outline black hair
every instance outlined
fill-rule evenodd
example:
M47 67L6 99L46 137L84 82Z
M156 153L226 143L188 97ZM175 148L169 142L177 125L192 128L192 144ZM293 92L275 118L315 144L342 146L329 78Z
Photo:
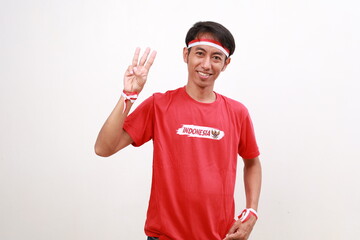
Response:
M229 30L222 25L218 23L210 21L201 21L196 23L191 27L187 33L185 40L186 46L188 46L189 42L199 37L199 35L206 33L210 33L216 41L220 42L223 46L229 50L229 56L233 54L235 50L235 41L233 36Z

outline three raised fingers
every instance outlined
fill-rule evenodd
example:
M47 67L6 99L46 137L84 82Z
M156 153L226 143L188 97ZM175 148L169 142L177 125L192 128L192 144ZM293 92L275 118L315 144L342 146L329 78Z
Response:
M136 48L132 63L132 66L135 67L140 66L144 66L145 64L145 68L148 69L151 67L155 59L156 55L156 51L153 51L150 56L149 58L149 56L151 49L147 47L139 62L140 49L141 50L140 48Z

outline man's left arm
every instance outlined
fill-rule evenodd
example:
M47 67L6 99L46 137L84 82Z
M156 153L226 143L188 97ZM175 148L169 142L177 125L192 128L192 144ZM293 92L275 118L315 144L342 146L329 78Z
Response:
M244 181L246 197L246 208L251 208L257 211L260 194L262 176L261 165L260 161L258 157L251 159L243 159L244 163ZM248 239L257 219L255 216L251 215L249 219L243 223L238 219L230 229L227 235L224 240L246 240Z

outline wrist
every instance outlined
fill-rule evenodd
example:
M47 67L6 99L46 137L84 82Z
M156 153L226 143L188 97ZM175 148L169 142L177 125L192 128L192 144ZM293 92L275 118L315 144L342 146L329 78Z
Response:
M253 216L257 219L258 219L258 215L256 210L252 208L247 208L242 211L242 212L238 217L239 220L243 223L249 220L251 216Z
M138 94L142 91L141 90L135 91L137 90L129 90L125 88L124 87L122 92L126 94L129 94L134 93Z
M124 97L125 101L128 100L132 103L136 101L138 97L139 93L135 91L131 91L123 90L121 94L122 97Z
M123 90L121 94L121 96L122 96L124 100L123 113L124 113L127 107L127 103L129 100L132 104L133 103L137 100L138 96L138 92L131 92L124 90Z

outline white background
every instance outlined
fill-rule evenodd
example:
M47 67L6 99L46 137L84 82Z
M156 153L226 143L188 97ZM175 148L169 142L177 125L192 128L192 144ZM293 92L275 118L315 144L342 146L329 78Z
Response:
M229 66L216 82L216 91L243 102L250 110L254 123L263 165L263 185L259 211L260 218L250 239L275 240L328 240L357 239L360 234L359 152L360 118L359 96L360 60L359 2L354 0L337 1L331 0L294 1L290 0L183 1L61 0L1 0L0 7L0 224L0 240L51 240L145 239L143 228L147 206L151 176L151 142L139 148L130 147L109 158L100 158L94 154L93 147L98 131L118 100L122 87L123 72L130 63L135 47L152 47L159 52L148 82L137 104L155 92L162 92L185 85L187 74L186 66L182 61L185 33L198 20L218 21L227 27L236 38L237 48ZM240 164L236 196L237 211L244 207L244 199Z

